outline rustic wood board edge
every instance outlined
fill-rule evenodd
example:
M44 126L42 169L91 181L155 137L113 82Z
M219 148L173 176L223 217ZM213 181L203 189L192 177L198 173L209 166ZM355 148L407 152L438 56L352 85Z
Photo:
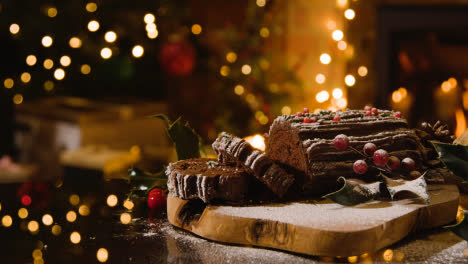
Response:
M326 230L269 220L241 217L218 213L215 209L219 207L209 205L204 208L200 207L200 203L178 198L169 194L167 207L168 219L171 224L205 238L216 241L227 243L271 248L317 256L351 256L374 252L392 244L402 239L412 232L422 229L437 227L449 223L455 219L458 207L459 199L458 188L454 185L430 185L430 192L432 200L431 204L420 206L409 212L382 224L371 226L367 229L351 230L349 232ZM191 209L191 216L187 218L187 209Z

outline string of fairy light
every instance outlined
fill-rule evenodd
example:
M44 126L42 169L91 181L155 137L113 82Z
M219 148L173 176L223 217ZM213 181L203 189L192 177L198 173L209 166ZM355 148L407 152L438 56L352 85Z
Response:
M18 208L17 215L20 229L27 231L32 235L37 235L42 230L46 228L50 228L50 232L55 236L60 236L63 232L63 227L55 221L53 216L48 213L43 214L40 221L33 219L27 219L31 217L28 208L32 203L32 198L28 195L23 195L21 198L22 207ZM65 216L66 221L70 223L76 223L79 215L83 217L90 215L91 211L90 206L80 199L79 195L75 194L70 194L68 201L71 206L78 209L72 209L68 210ZM134 204L131 200L127 199L122 202L122 207L126 209L127 211L120 214L120 222L125 225L130 224L132 219L131 215L128 211L132 210L134 206ZM44 246L43 242L39 240L37 244L38 246L33 250L32 255L35 263L44 263L42 251ZM107 262L109 257L109 253L107 249L101 246L96 252L96 257L98 261L102 263ZM14 223L14 215L6 214L1 217L1 225L5 228L11 228ZM82 239L80 232L73 230L69 233L69 241L73 244L79 244ZM114 194L109 194L106 199L106 203L108 207L113 208L119 204L119 198ZM0 202L0 212L4 209ZM40 227L42 223L44 227Z
M54 89L56 81L61 81L66 78L67 73L66 68L72 64L72 58L68 55L62 55L59 59L51 58L43 58L42 63L44 70L53 70L53 79L43 81L43 87L46 92L50 92ZM111 45L118 39L117 32L110 30L105 32L103 36L105 41L108 45L102 47L99 51L100 57L105 60L110 59L113 54L113 50L117 48ZM148 39L156 39L159 33L157 29L155 16L151 13L146 13L143 18ZM54 39L52 35L44 35L41 39L41 44L44 49L53 48L55 41L62 41ZM68 44L71 49L80 49L85 43L77 36L71 36L68 40ZM90 34L100 31L100 24L98 20L92 19L87 23L86 27ZM135 58L141 58L144 54L144 47L139 44L135 44L131 50L131 55ZM31 67L38 66L40 58L33 54L27 54L25 60L27 65ZM10 23L9 30L12 36L18 37L21 31L20 25L16 23ZM13 89L15 86L15 77L8 77L3 80L3 84L6 89ZM32 76L30 72L22 72L19 78L22 84L26 84L30 83ZM55 7L51 6L46 9L45 15L51 18L57 17L59 10ZM89 2L84 6L87 13L93 13L97 12L98 8L97 4L93 2ZM89 64L82 64L79 68L82 75L89 75L92 69ZM17 92L13 97L14 104L21 104L23 101L23 95ZM201 28L198 24L191 27L194 34L200 34ZM54 63L54 59L59 61Z

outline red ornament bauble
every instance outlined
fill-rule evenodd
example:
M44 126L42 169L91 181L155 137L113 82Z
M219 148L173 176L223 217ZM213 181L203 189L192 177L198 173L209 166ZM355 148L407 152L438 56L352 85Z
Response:
M152 190L151 191L148 195L148 207L152 210L161 210L166 207L166 202L167 198L165 193L162 189L156 188Z
M182 76L192 73L195 63L195 50L191 43L184 41L178 41L176 42L167 42L162 45L159 56L160 62L164 71L171 75L176 76Z

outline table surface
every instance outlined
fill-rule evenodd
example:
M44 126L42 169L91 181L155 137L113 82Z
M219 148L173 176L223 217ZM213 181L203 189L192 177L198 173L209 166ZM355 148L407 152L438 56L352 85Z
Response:
M136 202L136 206L132 212L122 206L128 187L126 183L117 181L103 182L94 182L88 179L80 179L79 184L75 183L58 187L44 183L24 184L0 184L0 219L9 214L14 222L8 228L0 224L0 263L41 263L40 258L46 263L98 263L97 252L101 247L108 251L107 263L281 263L368 262L384 263L391 262L458 263L468 263L468 246L467 242L442 228L417 232L389 247L378 252L355 257L318 257L295 254L282 251L223 244L206 240L174 227L167 222L165 214L161 212L148 212L143 209L145 204ZM111 208L107 203L107 198L114 193L118 198L118 204ZM133 220L128 224L124 224L120 221L122 213L131 213ZM50 214L55 224L48 226L41 221L44 214ZM23 206L20 201L25 194L33 198L30 206ZM79 232L81 239L76 245L71 242L70 237L73 232ZM22 207L28 211L28 216L24 219L19 218L18 211ZM75 205L69 202L71 194L77 194L80 201ZM89 208L89 215L80 215L80 208L83 204ZM70 222L66 216L72 210L77 216L75 221ZM32 233L28 228L34 227L33 221L37 221L39 230ZM60 226L61 234L52 234L55 226Z

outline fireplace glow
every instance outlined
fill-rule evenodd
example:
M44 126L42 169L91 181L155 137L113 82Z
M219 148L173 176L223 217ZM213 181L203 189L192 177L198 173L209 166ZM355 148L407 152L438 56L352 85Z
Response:
M462 135L465 131L467 127L466 126L466 119L464 113L462 109L458 109L455 111L456 123L455 136L458 137Z

